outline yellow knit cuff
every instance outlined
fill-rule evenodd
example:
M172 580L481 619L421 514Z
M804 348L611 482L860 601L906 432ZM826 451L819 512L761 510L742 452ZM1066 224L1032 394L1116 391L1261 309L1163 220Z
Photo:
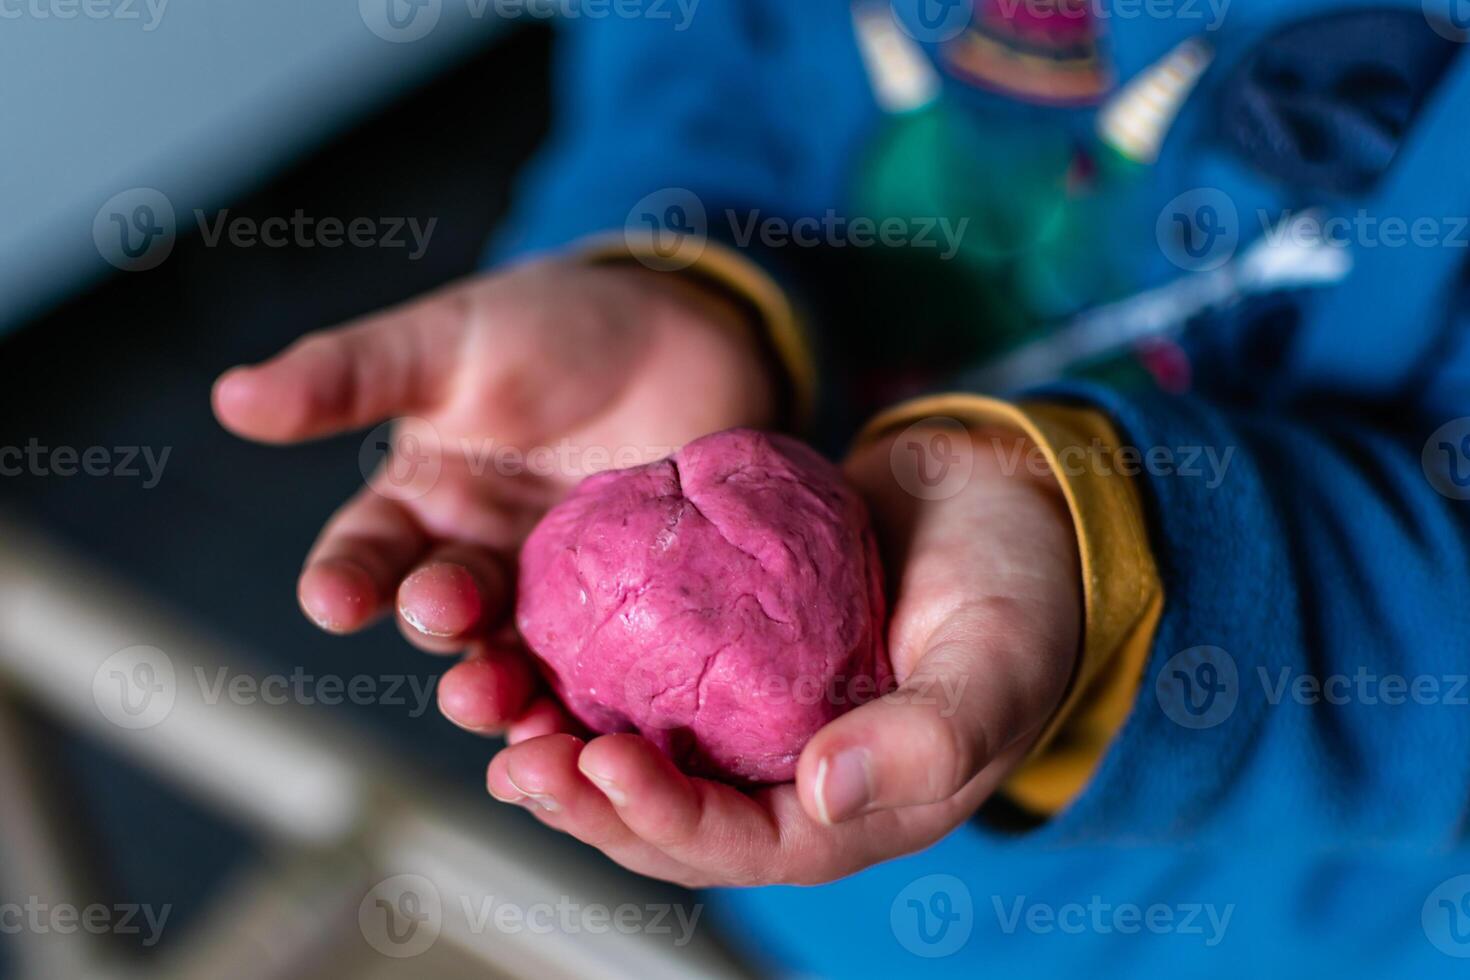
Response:
M588 238L577 245L575 251L588 261L599 262L632 259L658 270L678 271L713 284L743 300L756 311L763 335L790 382L795 428L803 428L810 422L816 394L817 372L814 354L792 303L781 286L760 267L729 247L690 236L681 240L672 255L658 247L652 238L618 232Z
M1122 441L1106 416L1095 410L1044 403L1014 404L971 394L948 394L911 401L885 412L867 426L862 439L928 418L952 418L970 426L1001 425L1022 431L1038 446L1061 485L1077 530L1084 594L1084 635L1081 659L1066 696L1026 760L1009 778L1002 791L1028 810L1048 816L1062 809L1082 792L1129 713L1138 693L1148 653L1163 607L1163 590L1149 545L1138 489L1115 458Z

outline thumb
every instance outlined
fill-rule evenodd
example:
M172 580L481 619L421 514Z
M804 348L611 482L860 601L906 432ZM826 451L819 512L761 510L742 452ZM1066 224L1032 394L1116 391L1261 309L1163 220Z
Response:
M991 596L965 605L945 617L930 635L914 669L896 690L829 723L813 738L802 754L797 771L798 794L807 813L822 824L835 824L875 810L938 803L955 796L994 760L1039 731L1062 697L1068 677L1063 658L1048 655L1050 642L1030 600Z
M369 426L392 416L413 414L434 405L453 368L455 356L470 315L459 286L447 291L328 331L310 334L262 364L232 368L218 379L213 390L213 408L220 422L237 435L268 443L287 443Z

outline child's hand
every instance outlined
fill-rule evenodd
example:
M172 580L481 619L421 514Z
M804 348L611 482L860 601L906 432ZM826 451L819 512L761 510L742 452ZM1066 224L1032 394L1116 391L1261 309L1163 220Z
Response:
M1004 432L974 435L975 471L963 490L948 499L926 502L904 492L919 461L905 453L891 455L891 438L863 448L847 463L848 476L869 500L897 591L890 630L893 665L902 685L896 693L844 715L818 733L801 756L796 784L747 792L682 774L639 735L609 735L584 744L569 734L553 734L521 742L499 753L488 768L488 788L497 798L527 804L545 823L575 835L633 870L693 886L824 882L929 845L969 818L1027 751L1061 700L1079 653L1082 584L1072 522L1055 481L1019 470L1008 476L1003 463L1025 458L1019 437Z
M463 728L489 733L520 725L522 734L551 731L562 722L546 700L532 702L533 676L506 626L517 549L541 515L591 468L658 459L690 439L731 426L771 424L775 390L752 331L733 304L683 280L630 265L596 266L559 260L534 263L470 281L348 326L309 336L262 365L231 370L216 383L213 406L222 424L244 437L271 443L289 443L373 425L391 417L418 416L439 450L424 471L434 479L399 485L382 471L328 521L306 562L297 587L302 608L323 628L340 634L356 630L393 605L405 636L424 649L442 653L472 645L471 656L444 676L439 688L440 708ZM539 445L563 472L532 476L496 453L508 447L525 452Z

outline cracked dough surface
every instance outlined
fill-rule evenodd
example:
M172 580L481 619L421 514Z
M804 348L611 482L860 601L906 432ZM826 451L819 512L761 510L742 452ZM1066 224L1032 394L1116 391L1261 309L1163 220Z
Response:
M885 689L890 677L883 637L882 577L865 507L831 463L795 439L738 429L698 439L664 461L589 477L539 523L521 552L517 625L563 703L583 722L600 733L639 731L690 772L740 782L778 782L792 779L801 749L821 725Z

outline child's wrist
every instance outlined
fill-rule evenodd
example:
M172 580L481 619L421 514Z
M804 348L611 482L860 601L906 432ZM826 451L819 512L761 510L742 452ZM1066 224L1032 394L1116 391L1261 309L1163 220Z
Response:
M815 361L806 332L786 292L767 271L739 250L712 242L703 243L696 256L672 271L664 271L656 255L650 256L646 246L621 234L588 238L575 247L572 254L584 262L642 269L666 286L671 283L692 286L727 310L730 304L738 311L736 320L753 340L775 392L774 424L785 429L801 429L810 421L817 383Z

